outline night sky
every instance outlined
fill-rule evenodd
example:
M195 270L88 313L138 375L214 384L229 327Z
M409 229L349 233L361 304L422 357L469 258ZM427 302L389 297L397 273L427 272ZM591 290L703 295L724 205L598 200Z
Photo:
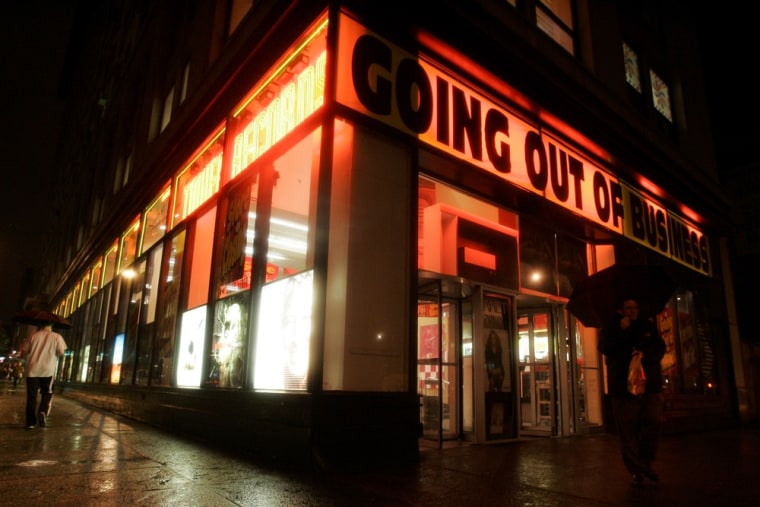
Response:
M0 143L2 166L0 185L0 321L8 321L19 306L19 294L25 270L40 264L41 232L49 212L46 203L49 198L43 185L38 185L52 166L59 121L64 102L57 94L58 81L64 58L75 0L14 0L0 5L0 94L3 98ZM737 157L743 144L750 153L759 135L756 123L760 109L756 82L750 77L756 71L747 66L757 60L756 51L759 45L752 37L755 28L748 25L755 20L731 7L728 13L722 14L715 4L707 3L703 18L710 21L703 24L704 58L708 90L713 108L711 118L716 127L716 138L722 145L726 156ZM732 46L741 51L728 52Z
M58 120L64 103L57 96L58 77L63 63L74 4L74 0L14 0L0 5L0 94L2 101L0 148L2 166L0 184L0 322L9 320L19 305L19 293L24 272L27 268L39 265L40 231L48 213L46 187L37 183L43 180L51 165L57 138Z

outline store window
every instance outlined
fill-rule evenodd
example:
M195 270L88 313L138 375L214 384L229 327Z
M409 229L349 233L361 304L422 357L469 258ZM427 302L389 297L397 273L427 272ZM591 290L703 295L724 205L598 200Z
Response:
M256 209L259 175L253 175L229 192L226 198L226 212L221 257L216 294L219 299L250 289L253 263Z
M302 390L306 388L312 328L313 249L316 226L317 184L321 135L319 128L275 161L273 167L271 210L269 217L264 283L260 300L255 368L254 387L258 389L283 389ZM261 257L256 253L254 263Z
M119 257L118 272L122 272L132 264L136 258L140 226L140 217L137 216L127 230L122 234L119 249L120 254Z
M664 380L664 388L666 392L693 394L716 394L718 388L716 380L713 347L709 326L704 317L710 313L706 311L697 311L696 295L690 291L679 289L663 312L658 315L657 322L660 331L666 343L666 353L661 363Z
M522 218L520 222L520 256L521 288L548 294L569 297L575 284L582 279L588 276L587 267L586 243L559 232L554 231L532 220Z
M112 281L116 272L116 268L118 259L118 241L116 241L111 248L107 250L104 256L103 277L102 282L102 286L105 286Z
M190 265L188 285L188 298L185 307L189 309L182 316L179 340L178 361L176 370L177 378L177 385L187 387L199 387L203 377L202 370L205 356L206 340L207 307L209 292L212 254L215 227L216 207L213 207L198 218L194 224L189 236L190 240L189 251Z
M91 285L89 297L94 296L99 290L101 286L101 282L103 270L103 261L102 257L99 257L94 264L92 268Z
M146 252L159 240L166 234L171 190L168 184L161 190L158 196L146 209L143 215L143 220L141 244L140 253Z
M148 254L141 293L141 299L139 313L139 324L137 329L136 344L137 348L136 353L135 384L142 385L148 384L151 367L151 357L153 350L153 341L157 306L160 270L163 250L159 247L154 249Z
M153 345L151 372L151 385L171 385L174 360L175 337L176 331L180 289L184 257L185 240L186 235L183 229L165 243L159 290L159 297L157 303L156 330Z
M216 206L202 215L193 225L190 237L191 241L190 249L191 253L191 261L187 303L186 308L193 308L208 302L212 254L214 240Z
M90 281L91 272L88 270L83 277L81 283L81 287L79 306L85 303L89 298L91 284Z
M226 212L217 286L212 339L206 385L227 388L240 388L244 386L243 374L248 342L248 324L254 255L254 245L258 191L260 178L260 174L246 173L245 178L226 195L225 202Z
M418 267L423 270L460 277L505 288L517 290L519 280L517 268L517 215L474 197L454 188L426 177L420 177L418 181Z

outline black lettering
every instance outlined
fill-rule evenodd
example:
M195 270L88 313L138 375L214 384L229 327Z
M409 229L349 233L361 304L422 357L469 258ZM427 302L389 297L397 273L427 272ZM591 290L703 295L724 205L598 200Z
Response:
M533 131L529 131L526 137L525 146L525 159L528 176L534 188L539 191L543 191L546 189L548 178L546 167L547 167L547 160L542 141L539 134Z
M549 163L551 183L552 188L555 195L561 202L567 202L569 195L568 166L567 159L567 154L562 150L558 150L554 144L549 143ZM559 154L559 164L556 162Z
M449 102L448 83L444 80L438 77L436 82L437 94L437 132L436 137L438 141L448 146L450 141L449 122Z
M643 201L633 194L630 195L631 224L632 228L631 232L633 236L639 240L644 241L646 237L645 213Z
M465 133L470 144L470 149L473 159L482 160L481 115L481 102L471 96L470 107L468 107L464 91L454 87L452 97L453 141L453 148L461 153L465 153Z
M666 223L666 215L664 211L658 210L656 215L657 243L657 248L663 252L667 252L668 246L668 241Z
M384 115L391 114L392 84L390 80L382 78L378 73L374 84L370 82L371 69L374 64L391 73L392 54L391 49L375 38L368 35L363 35L357 40L352 57L352 77L357 96L363 105L371 112Z
M486 113L485 126L485 130L486 150L489 160L497 171L503 173L507 173L511 172L511 168L510 145L504 142L496 144L496 135L501 132L508 137L509 133L508 126L508 118L502 112L495 109L491 109Z
M432 121L433 101L432 88L426 73L416 60L406 59L399 64L396 78L397 104L402 121L409 129L418 134L427 131Z
M584 180L583 163L573 157L569 157L569 172L572 176L573 184L573 191L575 195L575 205L577 209L583 209L582 181Z

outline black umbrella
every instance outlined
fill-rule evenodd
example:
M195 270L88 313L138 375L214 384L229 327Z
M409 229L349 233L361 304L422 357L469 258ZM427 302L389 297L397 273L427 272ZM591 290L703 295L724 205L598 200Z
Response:
M52 322L54 328L71 328L72 324L70 321L54 313L41 310L28 310L15 313L13 320L22 324L41 326Z
M661 312L677 287L676 283L661 266L630 264L615 264L596 273L578 282L574 288L566 308L587 327L602 327L616 314L624 299L630 298L637 300L641 317L651 317Z

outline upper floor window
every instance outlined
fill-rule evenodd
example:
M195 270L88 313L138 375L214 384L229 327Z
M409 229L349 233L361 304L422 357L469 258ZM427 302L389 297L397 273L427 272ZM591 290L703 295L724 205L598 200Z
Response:
M536 24L538 28L548 35L570 53L574 55L574 27L572 5L572 0L538 0L535 5Z
M623 50L626 82L635 90L640 93L642 92L639 65L638 54L627 44L623 41Z
M669 122L673 122L670 97L669 88L665 81L660 76L650 69L650 75L652 98L655 109L666 118Z

